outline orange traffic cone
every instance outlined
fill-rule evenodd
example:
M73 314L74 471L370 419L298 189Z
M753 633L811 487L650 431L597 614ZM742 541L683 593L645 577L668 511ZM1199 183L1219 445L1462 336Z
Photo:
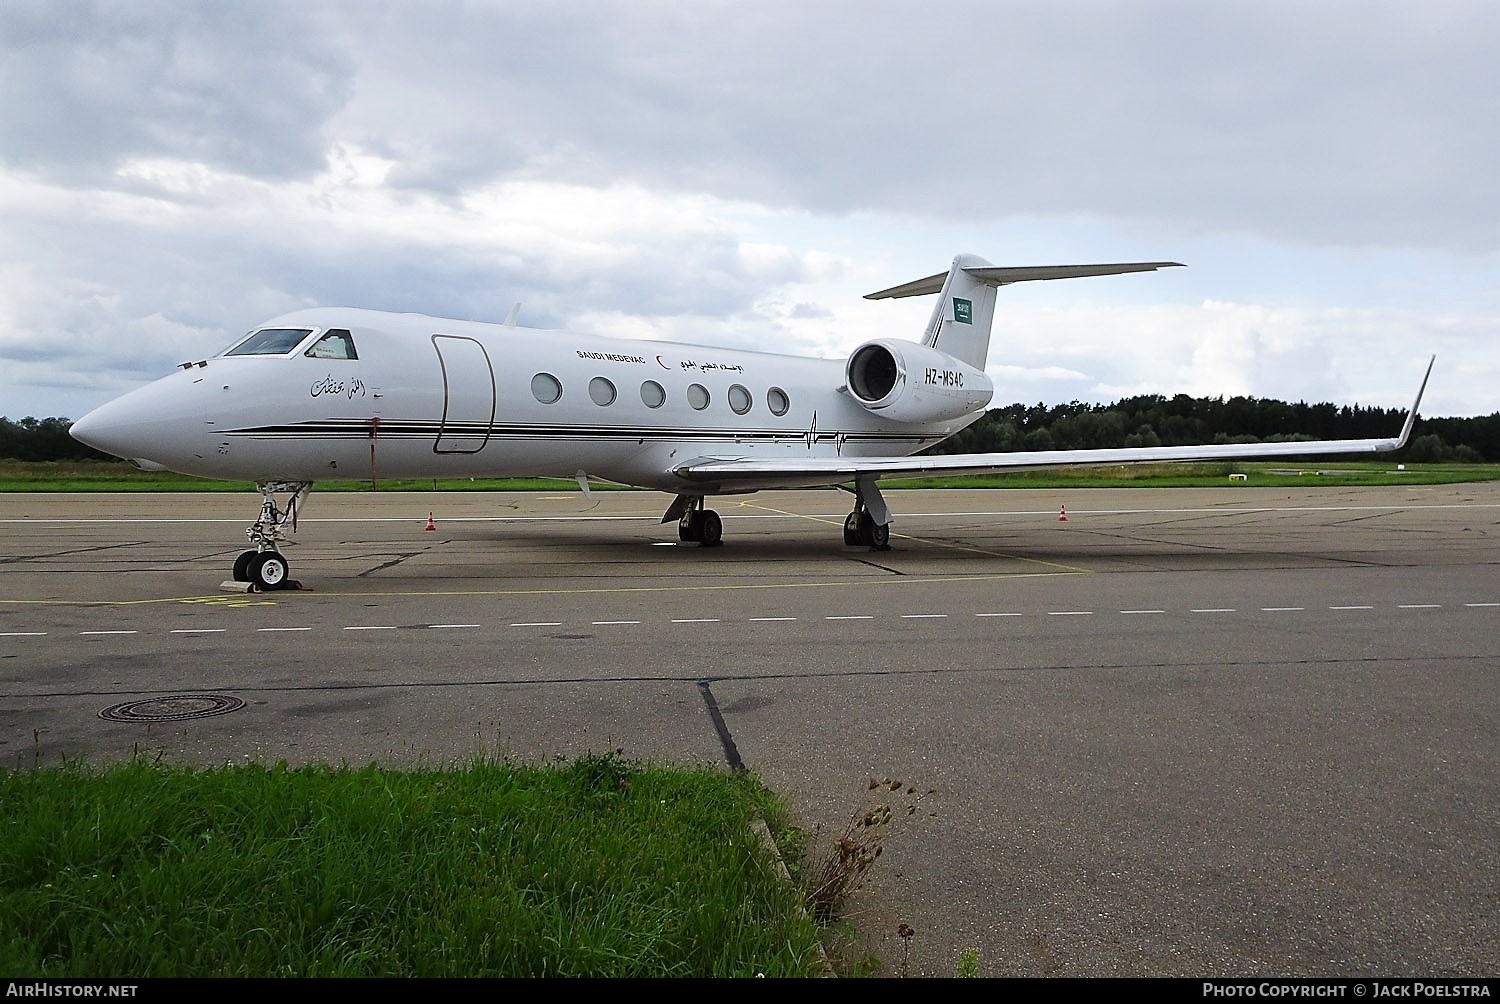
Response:
M433 518L433 514L430 510L425 530L430 531L434 531L437 529Z
M1059 522L1064 522L1068 521L1065 509L1065 505L1060 507L1060 513L1058 519Z

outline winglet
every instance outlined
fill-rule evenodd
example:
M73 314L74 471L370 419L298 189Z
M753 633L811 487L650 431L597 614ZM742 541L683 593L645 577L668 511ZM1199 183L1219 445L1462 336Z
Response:
M1412 406L1406 418L1403 428L1394 448L1399 450L1405 446L1413 430L1419 407L1431 370L1435 362L1435 354L1430 357L1428 366Z

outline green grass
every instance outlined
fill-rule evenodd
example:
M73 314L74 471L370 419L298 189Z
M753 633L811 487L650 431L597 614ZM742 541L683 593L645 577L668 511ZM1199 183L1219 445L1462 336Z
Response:
M457 768L404 770L238 765L195 770L134 760L94 770L75 764L0 773L0 971L13 978L164 977L806 977L820 974L822 933L771 848L753 835L757 819L785 830L786 809L748 774L658 767L608 754L537 767L484 759Z
M1500 480L1500 464L1407 464L1402 471L1390 460L1307 464L1268 462L1121 465L1053 470L1017 471L999 475L894 479L883 482L886 488L1018 488L1159 487L1260 487L1316 484L1321 486L1435 484ZM0 492L166 492L193 491L254 492L253 483L216 481L165 472L143 473L122 462L29 462L0 459ZM565 479L455 479L379 480L376 491L578 491L577 482ZM318 482L317 491L371 492L369 481ZM629 490L627 486L591 481L590 490ZM1246 474L1245 480L1230 480L1230 474Z

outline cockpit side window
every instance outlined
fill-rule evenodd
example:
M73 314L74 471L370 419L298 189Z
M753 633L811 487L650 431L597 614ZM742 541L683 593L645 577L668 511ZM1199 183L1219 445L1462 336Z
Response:
M351 333L342 329L330 329L314 342L303 354L309 358L330 359L345 359L352 360L358 358Z
M281 355L290 351L306 337L312 333L312 329L302 328L265 328L254 332L224 353L227 356L260 355Z

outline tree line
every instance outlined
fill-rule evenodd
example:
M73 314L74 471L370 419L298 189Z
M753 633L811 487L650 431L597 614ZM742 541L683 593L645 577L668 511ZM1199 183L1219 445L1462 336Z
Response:
M68 432L73 420L63 417L36 418L27 416L16 422L0 415L0 459L25 461L96 460L110 460L115 459L73 439Z
M926 452L937 454L1031 451L1390 437L1396 435L1405 419L1405 410L1330 404L1288 403L1273 399L1142 395L1100 406L1075 402L1057 405L1015 403L990 410L972 426ZM1414 437L1399 457L1412 462L1500 462L1500 414L1479 417L1418 419ZM0 416L0 459L31 461L113 459L69 437L71 419L59 417L10 419Z

